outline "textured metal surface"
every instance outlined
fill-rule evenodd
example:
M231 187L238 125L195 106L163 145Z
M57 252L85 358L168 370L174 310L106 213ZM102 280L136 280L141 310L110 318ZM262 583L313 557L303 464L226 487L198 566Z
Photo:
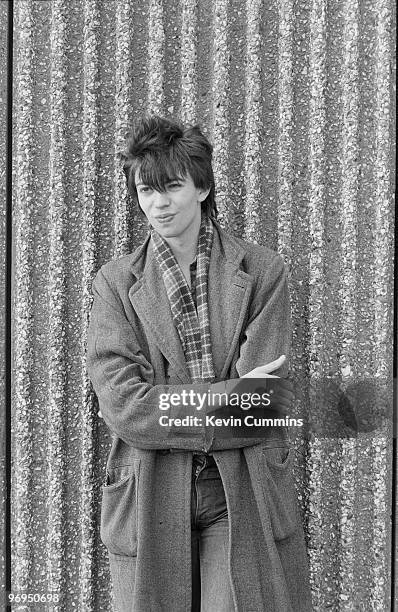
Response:
M182 0L108 1L96 0L17 0L15 6L14 210L15 228L13 479L13 590L62 592L63 602L56 610L112 610L112 597L106 554L99 537L99 494L110 437L100 418L85 370L84 358L92 276L103 262L136 248L146 228L127 196L118 154L132 119L147 109L200 122L214 143L218 203L222 224L235 234L280 250L289 266L294 332L292 367L302 392L296 407L307 419L322 421L330 406L313 391L320 380L345 385L366 378L390 379L392 362L393 110L395 13L391 0L347 0L338 3L246 0ZM345 438L318 435L296 436L297 460L296 478L308 540L315 611L389 610L391 481L391 430L387 427Z
M0 2L0 323L1 327L0 338L0 349L2 357L0 361L0 396L1 400L0 419L0 536L0 573L2 577L0 587L3 591L5 587L4 580L4 537L5 483L4 479L5 471L5 405L4 401L5 397L5 368L4 355L5 347L4 343L5 317L5 257L6 247L5 243L6 213L6 158L7 108L7 69L8 35L7 27L8 13L8 5Z

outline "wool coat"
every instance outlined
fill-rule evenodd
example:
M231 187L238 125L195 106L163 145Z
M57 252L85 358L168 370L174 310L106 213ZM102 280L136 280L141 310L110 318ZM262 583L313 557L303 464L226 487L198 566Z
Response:
M259 438L221 435L212 425L160 426L159 395L192 388L199 392L209 391L210 384L191 385L182 347L174 325L165 289L149 237L132 253L108 262L98 272L92 284L94 299L89 322L87 349L87 367L103 418L112 433L112 444L107 463L107 483L102 487L101 538L107 549L114 588L119 594L120 612L191 612L191 550L190 517L192 451L204 450L213 454L224 486L229 518L229 568L235 612L308 612L312 609L304 535L292 474L295 453L285 427L268 428ZM208 298L211 339L216 382L237 378L260 366L290 351L290 309L286 273L281 256L267 248L230 236L216 222L208 275ZM171 405L168 416L181 416L181 407ZM288 368L285 364L275 374L286 377Z

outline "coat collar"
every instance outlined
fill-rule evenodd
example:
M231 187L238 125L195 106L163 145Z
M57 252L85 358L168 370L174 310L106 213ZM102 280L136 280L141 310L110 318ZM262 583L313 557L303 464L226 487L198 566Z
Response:
M233 237L228 235L216 221L210 261L208 282L210 329L214 366L216 379L223 379L226 375L237 344L246 313L253 279L239 267L247 249ZM166 291L160 271L156 263L149 233L144 242L132 255L131 267L137 281L129 290L129 298L145 328L147 335L158 347L174 370L173 374L184 383L189 383L190 379L178 333L174 325Z
M215 243L212 245L217 247L217 241L221 246L222 250L226 260L231 263L238 266L248 250L240 244L237 239L230 235L222 228L218 222L212 219L215 229ZM139 278L146 273L146 269L148 265L152 265L154 261L154 256L151 246L150 233L149 231L144 241L132 254L130 265L135 276Z

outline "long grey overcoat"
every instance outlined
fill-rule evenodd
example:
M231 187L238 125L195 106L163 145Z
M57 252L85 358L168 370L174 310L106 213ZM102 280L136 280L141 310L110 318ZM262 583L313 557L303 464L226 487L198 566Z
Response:
M286 428L271 428L259 439L221 436L212 426L163 427L160 423L159 394L190 388L190 379L162 280L154 259L150 237L134 252L102 265L93 282L94 300L90 317L87 348L87 366L103 418L114 436L107 466L109 482L103 489L101 516L101 538L108 550L114 589L124 593L123 612L191 612L191 566L190 501L192 450L213 451L225 489L229 518L229 568L236 612L308 612L312 610L308 573L308 559L292 475L294 450L289 443ZM290 305L283 259L273 251L230 236L216 223L208 280L210 326L215 373L218 381L239 377L256 367L290 352ZM181 416L181 409L171 407L169 416ZM210 385L194 385L196 391L206 392ZM276 374L284 377L288 370L283 366Z

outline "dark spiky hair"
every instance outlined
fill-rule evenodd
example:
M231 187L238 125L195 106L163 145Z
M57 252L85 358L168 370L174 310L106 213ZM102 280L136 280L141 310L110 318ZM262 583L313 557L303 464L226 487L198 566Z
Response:
M167 184L178 179L183 179L189 174L196 188L205 190L210 188L210 192L202 204L203 211L209 216L217 217L217 210L215 200L214 177L212 167L212 154L213 148L209 141L198 126L185 126L173 119L165 118L155 115L144 115L135 122L132 129L127 136L127 149L122 155L124 163L123 168L126 178L128 190L135 201L139 202L135 182L135 173L138 168L141 181L150 187L158 191L165 191Z

